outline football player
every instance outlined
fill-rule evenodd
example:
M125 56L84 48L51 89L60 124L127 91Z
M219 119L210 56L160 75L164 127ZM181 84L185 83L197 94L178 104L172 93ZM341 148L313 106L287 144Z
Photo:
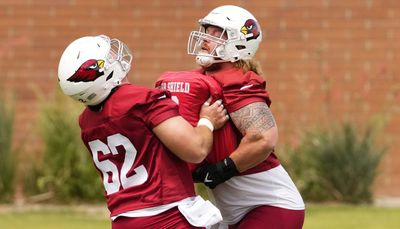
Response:
M169 90L179 103L181 114L194 125L198 117L199 106L208 96L216 91L222 99L231 119L223 128L214 133L214 145L212 151L203 162L194 169L193 177L197 182L202 182L211 189L213 198L222 214L223 221L218 228L269 228L292 229L302 228L304 220L304 203L301 196L292 180L280 163L274 151L278 138L278 128L270 108L271 102L269 94L266 89L266 82L261 76L261 68L253 58L256 53L262 38L262 31L256 18L249 12L241 7L226 5L214 9L206 16L199 20L201 30L191 32L188 41L188 54L196 56L196 63L201 66L201 70L185 72L170 72L162 75L157 85ZM189 90L179 91L173 85L177 82L190 85ZM190 108L196 111L191 113Z
M59 62L58 75L59 84L63 92L74 99L83 103L86 107L79 118L82 139L92 156L94 164L101 176L104 186L108 209L111 211L112 229L139 228L187 228L204 227L214 224L222 219L219 211L209 202L195 196L191 175L185 162L199 163L204 159L212 146L213 130L221 127L227 121L226 112L219 100L211 104L209 99L201 105L198 123L194 128L180 116L176 103L172 101L168 92L160 89L150 89L129 83L127 75L131 67L133 56L128 47L120 40L101 35L81 37L69 44L63 53Z

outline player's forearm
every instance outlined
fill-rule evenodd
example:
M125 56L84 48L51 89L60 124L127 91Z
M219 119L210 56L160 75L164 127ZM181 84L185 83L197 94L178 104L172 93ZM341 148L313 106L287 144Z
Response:
M207 155L212 147L212 142L213 138L212 131L208 127L204 126L193 127L180 116L178 116L168 119L161 123L152 130L157 136L170 151L183 160L193 163L198 163L202 161Z
M192 130L186 132L186 135L181 135L179 139L179 143L172 144L168 147L172 151L179 157L184 160L191 163L200 163L207 156L211 149L213 140L213 136L211 131L207 127L203 126L193 128Z
M195 142L193 147L191 147L193 151L192 150L192 155L194 155L192 163L199 163L205 159L205 158L209 153L211 149L213 142L213 135L211 131L206 127L204 126L199 126L194 129L194 131L197 136L197 138Z
M276 141L270 137L266 134L252 133L246 133L239 145L237 149L229 156L234 162L239 172L245 171L256 166L265 160L275 148Z

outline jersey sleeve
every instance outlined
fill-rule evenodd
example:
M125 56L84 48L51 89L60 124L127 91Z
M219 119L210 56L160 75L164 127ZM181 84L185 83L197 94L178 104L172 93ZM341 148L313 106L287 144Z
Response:
M260 77L254 73L249 72L244 75L242 79L236 78L231 79L223 84L223 90L224 100L227 109L229 113L233 112L245 106L255 102L265 102L270 107L271 101L269 95L265 88L267 83Z
M151 129L158 125L162 122L166 120L175 116L180 116L179 111L176 103L173 102L170 98L170 93L164 90L155 89L148 92L147 98L148 102L142 106L143 112L143 118L145 122Z

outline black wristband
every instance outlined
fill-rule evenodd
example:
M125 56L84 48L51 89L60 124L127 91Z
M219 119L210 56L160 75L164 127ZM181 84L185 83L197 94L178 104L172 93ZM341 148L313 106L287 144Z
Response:
M228 180L234 176L239 174L239 170L238 172L236 165L230 157L226 157L226 158L214 164L205 164L199 167L193 171L192 176L195 181L201 181L207 186L212 189L216 187L218 185Z
M228 156L223 160L218 163L217 164L217 169L223 172L225 180L229 179L234 176L239 174L239 171L238 171L236 166L233 160Z

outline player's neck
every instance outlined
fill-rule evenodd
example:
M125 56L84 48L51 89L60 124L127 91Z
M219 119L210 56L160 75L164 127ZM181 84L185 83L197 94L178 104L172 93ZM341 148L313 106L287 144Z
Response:
M209 67L204 69L205 75L210 75L220 71L222 71L233 68L235 67L233 63L229 62L224 62L222 63L218 63L214 64Z

